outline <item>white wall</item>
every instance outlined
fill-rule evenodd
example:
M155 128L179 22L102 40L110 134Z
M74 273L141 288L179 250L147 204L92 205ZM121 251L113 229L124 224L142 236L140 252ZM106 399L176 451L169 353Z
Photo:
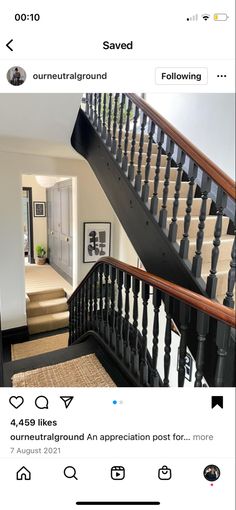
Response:
M235 108L234 103L235 99L233 94L206 94L202 93L196 94L174 94L172 93L152 94L147 93L146 99L153 107L189 139L223 170L235 180L235 163L234 159L235 151Z
M74 289L93 265L83 263L83 223L87 221L107 221L112 223L112 232L111 255L132 264L136 265L137 257L112 208L88 163L84 160L43 157L30 154L23 154L0 152L0 237L1 241L0 260L0 289L2 324L3 330L26 325L25 295L23 240L23 223L21 190L22 186L22 175L24 175L24 182L32 183L34 178L31 174L46 175L54 175L66 177L72 177L73 201L73 255L74 259L73 278Z
M53 175L70 175L77 174L77 168L78 162L75 160L68 160L61 158L53 158L37 156L29 154L23 154L0 152L0 237L1 241L0 260L0 284L2 327L6 329L22 326L26 324L25 298L24 265L23 242L22 187L22 175L40 174ZM78 239L75 239L75 244L78 250ZM78 260L77 262L77 273L78 271Z
M42 244L47 251L47 217L34 217L33 213L33 233L34 251L37 244ZM22 175L22 187L32 187L32 201L46 202L46 189L40 186L36 180L35 176L27 175Z

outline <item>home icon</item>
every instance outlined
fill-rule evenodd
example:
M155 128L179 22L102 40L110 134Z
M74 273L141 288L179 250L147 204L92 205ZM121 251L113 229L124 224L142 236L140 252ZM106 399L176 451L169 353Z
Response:
M18 470L16 474L16 479L19 480L31 480L31 472L24 466Z

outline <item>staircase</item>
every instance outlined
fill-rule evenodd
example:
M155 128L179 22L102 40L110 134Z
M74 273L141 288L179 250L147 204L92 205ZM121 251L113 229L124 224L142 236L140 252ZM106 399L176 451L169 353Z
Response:
M97 262L69 299L69 347L3 364L1 377L4 385L37 386L84 385L93 386L96 379L100 385L170 387L170 370L177 363L177 386L183 387L186 379L186 356L190 355L195 362L194 386L235 386L235 325L234 295L236 262L235 225L235 184L230 178L143 100L134 94L86 94L84 109L80 109L72 136L72 146L88 160L147 271L143 271L108 257ZM27 311L30 328L41 328L40 322L51 321L50 316L62 314L62 322L68 320L64 295L50 297L46 294L31 296ZM93 364L86 375L81 373L82 365ZM81 361L67 365L72 360Z
M63 328L68 327L69 321L69 316L66 293L63 288L47 290L36 292L31 292L27 294L27 301L26 306L28 330L30 335L51 331Z
M230 342L231 334L235 332L236 323L234 310L156 276L108 257L99 260L93 267L69 299L69 346L58 348L60 339L55 336L56 346L51 353L50 337L44 352L37 354L24 350L18 355L16 360L0 364L0 378L5 386L28 387L65 386L122 386L167 387L171 385L171 367L177 375L177 386L184 387L186 375L186 355L191 353L196 363L193 386L200 387L207 383L211 386L221 386L228 385L229 374ZM29 349L35 348L35 341L27 343ZM173 321L173 316L179 325L177 329Z
M134 94L86 94L84 111L80 110L72 137L72 146L88 160L130 239L146 270L218 301L230 307L234 306L233 292L235 281L236 249L234 240L235 224L235 183L144 101Z

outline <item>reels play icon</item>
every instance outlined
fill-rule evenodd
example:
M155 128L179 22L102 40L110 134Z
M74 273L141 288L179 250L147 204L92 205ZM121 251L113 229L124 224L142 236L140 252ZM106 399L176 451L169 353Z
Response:
M111 478L114 480L123 480L125 477L125 468L122 466L113 466L111 469Z

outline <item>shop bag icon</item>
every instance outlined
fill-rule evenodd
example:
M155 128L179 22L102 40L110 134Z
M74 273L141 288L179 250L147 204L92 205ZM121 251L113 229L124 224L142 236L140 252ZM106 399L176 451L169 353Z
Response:
M161 480L170 480L172 476L172 474L171 469L165 465L158 469L158 478Z

